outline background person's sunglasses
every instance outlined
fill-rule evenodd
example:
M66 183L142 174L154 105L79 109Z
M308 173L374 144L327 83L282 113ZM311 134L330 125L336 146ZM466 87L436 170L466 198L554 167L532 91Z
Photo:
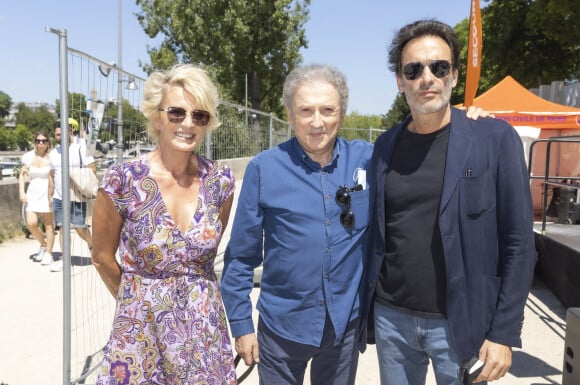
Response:
M448 75L450 71L451 67L450 61L442 60L434 60L429 63L428 66L431 72L434 76L438 78L442 78ZM415 80L421 76L425 67L424 63L416 62L406 64L403 68L403 73L406 79L411 80Z
M159 109L159 111L166 111L168 120L172 123L179 123L183 122L188 112L184 108L178 107L168 107L164 109ZM195 110L191 112L191 118L193 123L200 126L206 126L209 122L211 116L209 112L202 110Z

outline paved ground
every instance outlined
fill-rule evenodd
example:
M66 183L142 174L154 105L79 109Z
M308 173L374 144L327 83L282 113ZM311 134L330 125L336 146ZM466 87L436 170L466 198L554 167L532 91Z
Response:
M63 274L50 272L48 267L32 262L29 257L37 251L38 245L36 241L28 239L16 239L0 244L0 385L54 385L63 384L63 295ZM540 279L536 278L526 306L523 333L523 350L514 350L512 370L505 378L495 383L499 385L530 385L561 384L564 351L566 310ZM83 328L93 330L90 343L97 346L104 344L110 328L110 317L113 311L112 297L107 293L94 270L88 263L88 251L85 244L72 235L73 275L72 290L84 294L73 301L82 312L91 312L83 306L96 303L105 310L96 315L90 314ZM379 384L378 367L374 345L360 357L357 378L357 385ZM258 385L257 370L254 370L242 384L249 385ZM229 238L232 223L230 221L219 251L223 252ZM435 380L429 371L427 385L435 385ZM259 293L259 289L255 288L251 295L255 303ZM73 363L73 377L79 371L74 369L80 363ZM240 373L246 368L242 361L238 368ZM77 331L73 329L73 339L77 339ZM232 222L237 201L232 209ZM215 271L222 270L219 262ZM304 385L311 385L307 377ZM60 250L57 239L55 250ZM73 318L78 316L73 309ZM254 322L258 316L255 311ZM74 327L78 321L72 321Z
M11 385L55 385L63 383L62 354L62 273L52 273L45 267L33 262L28 257L38 249L34 240L18 239L0 244L0 383ZM520 385L561 384L565 328L565 309L540 280L536 281L527 303L523 335L524 349L514 351L514 363L510 374L496 384L509 385ZM374 348L370 348L360 359L357 384L378 384L378 372ZM258 384L256 370L243 383ZM434 381L430 374L428 385L435 385ZM254 300L258 294L258 289L254 289Z

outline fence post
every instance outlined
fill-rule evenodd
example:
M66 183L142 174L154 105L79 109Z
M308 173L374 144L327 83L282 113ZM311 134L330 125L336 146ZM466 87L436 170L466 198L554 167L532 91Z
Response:
M212 160L212 134L210 130L208 130L206 136L206 157L207 159Z
M273 144L273 115L270 111L269 118L269 147L267 148L272 148Z

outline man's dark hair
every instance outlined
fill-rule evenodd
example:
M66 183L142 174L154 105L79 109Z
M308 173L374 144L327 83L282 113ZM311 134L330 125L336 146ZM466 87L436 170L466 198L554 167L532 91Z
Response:
M393 39L389 48L388 55L389 69L398 76L401 74L401 68L402 52L407 43L413 39L425 36L436 36L446 41L451 51L452 68L459 71L459 58L460 48L458 39L454 31L450 26L435 19L426 19L413 22L403 27L398 31Z

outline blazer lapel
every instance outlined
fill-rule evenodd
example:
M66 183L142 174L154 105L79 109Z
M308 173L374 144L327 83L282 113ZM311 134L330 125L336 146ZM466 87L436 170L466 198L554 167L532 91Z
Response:
M450 134L446 160L445 165L443 189L441 197L440 208L441 214L447 205L459 183L466 172L467 166L467 161L470 155L473 138L471 136L470 128L468 124L468 119L465 115L465 112L452 107L451 110L451 121Z
M382 213L385 212L384 202L385 190L385 186L384 182L397 139L410 120L408 117L404 122L390 129L389 134L384 143L383 150L377 162L375 173L376 175L374 180L375 184L374 188L377 193L373 194L372 209L377 210ZM378 216L379 219L377 224L379 228L381 237L380 239L384 241L385 237L385 219L383 213Z

